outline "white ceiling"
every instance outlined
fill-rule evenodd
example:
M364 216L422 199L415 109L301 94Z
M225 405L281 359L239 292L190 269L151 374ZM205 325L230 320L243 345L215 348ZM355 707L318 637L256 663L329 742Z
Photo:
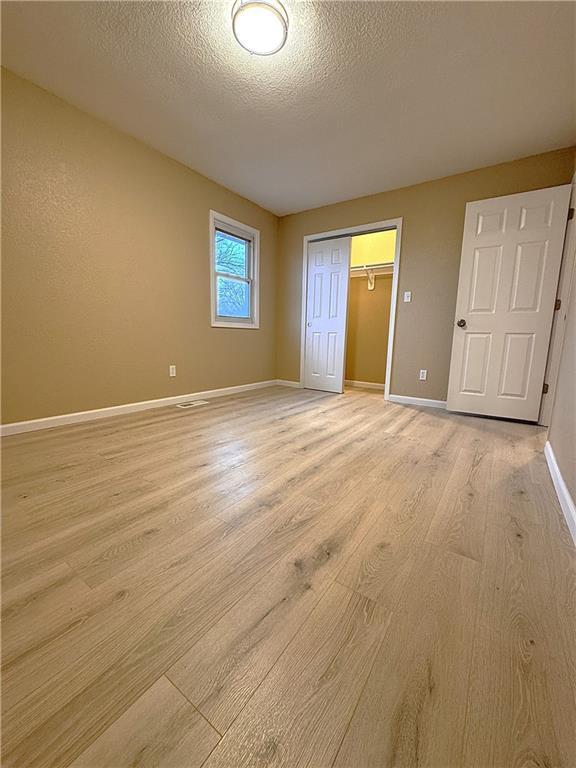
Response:
M251 56L237 44L231 32L230 11L233 1L207 0L200 2L3 2L3 64L17 73L278 214L284 214L402 186L576 143L575 4L571 2L307 2L284 0L291 20L286 48L271 57Z

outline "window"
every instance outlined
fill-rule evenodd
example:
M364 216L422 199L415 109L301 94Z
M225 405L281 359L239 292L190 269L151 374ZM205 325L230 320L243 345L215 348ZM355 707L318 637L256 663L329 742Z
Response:
M210 217L211 288L212 326L221 327L259 328L258 307L258 281L259 231L211 210Z

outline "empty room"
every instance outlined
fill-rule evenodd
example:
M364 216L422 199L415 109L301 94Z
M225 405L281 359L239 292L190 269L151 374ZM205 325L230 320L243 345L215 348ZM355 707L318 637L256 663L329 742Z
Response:
M2 344L1 348L2 766L14 768L576 768L576 2L399 2L335 0L2 1Z

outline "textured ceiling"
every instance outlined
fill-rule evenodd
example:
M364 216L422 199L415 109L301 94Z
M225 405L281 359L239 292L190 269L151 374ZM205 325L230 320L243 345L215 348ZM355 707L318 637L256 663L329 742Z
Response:
M3 2L3 65L72 103L271 210L282 214L356 197L576 143L575 7L574 3L504 2L285 2L291 20L286 48L271 57L250 56L233 38L230 21L231 0L199 2Z

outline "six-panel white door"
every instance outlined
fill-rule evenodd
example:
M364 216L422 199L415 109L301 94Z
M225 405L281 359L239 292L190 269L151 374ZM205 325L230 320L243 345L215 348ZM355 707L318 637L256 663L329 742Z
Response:
M350 251L350 237L338 239L310 242L308 248L306 334L304 386L308 388L339 393L343 392L344 367Z
M566 225L571 185L557 187L469 203L466 211L454 331L447 406L451 410L517 419L537 421L539 411Z

